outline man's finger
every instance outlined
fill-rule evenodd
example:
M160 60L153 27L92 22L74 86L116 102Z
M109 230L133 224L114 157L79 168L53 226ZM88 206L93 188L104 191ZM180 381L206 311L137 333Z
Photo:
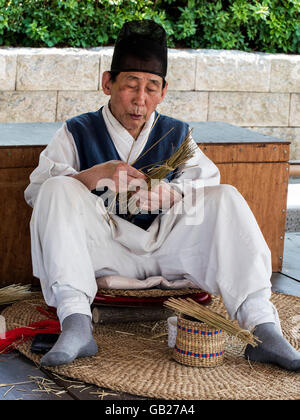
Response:
M142 173L142 172L135 168L127 164L126 165L126 169L125 168L125 167L121 170L125 170L127 171L128 177L137 178L145 179L147 178L145 174Z
M137 178L129 176L128 177L127 179L128 183L128 190L131 191L137 191L141 189L148 191L148 185L145 179L141 178Z

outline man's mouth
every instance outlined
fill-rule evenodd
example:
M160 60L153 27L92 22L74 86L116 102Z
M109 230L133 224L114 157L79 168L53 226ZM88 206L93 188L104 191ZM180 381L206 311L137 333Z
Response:
M131 119L136 120L141 120L143 117L143 115L141 114L129 114Z

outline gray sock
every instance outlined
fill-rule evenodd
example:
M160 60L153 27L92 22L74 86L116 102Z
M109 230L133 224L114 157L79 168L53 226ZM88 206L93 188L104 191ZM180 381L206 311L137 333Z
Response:
M293 348L289 342L283 337L275 323L264 323L257 326L254 331L254 335L258 337L262 342L256 347L252 347L251 345L247 345L245 352L245 357L251 361L255 361L265 363L270 363L275 364L283 368L291 371L300 372L300 352Z
M98 348L92 334L92 325L91 318L87 315L75 313L65 318L62 324L62 331L56 343L53 347L41 360L41 366L55 366L70 363L79 357L87 357L95 355L98 350Z

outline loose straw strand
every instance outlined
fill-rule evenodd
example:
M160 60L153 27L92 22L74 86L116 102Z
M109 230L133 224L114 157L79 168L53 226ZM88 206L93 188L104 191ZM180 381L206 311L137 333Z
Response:
M152 125L148 135L146 138L142 148L141 147L141 151L142 151L147 143L151 133L157 122L161 114L159 112L155 120ZM129 162L129 158L131 154L135 141L133 141L130 152L127 159L127 163ZM137 159L130 165L132 166L136 163L138 159Z

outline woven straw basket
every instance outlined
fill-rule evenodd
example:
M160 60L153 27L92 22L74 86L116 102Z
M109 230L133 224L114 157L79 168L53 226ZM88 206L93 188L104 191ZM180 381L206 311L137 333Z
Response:
M220 365L223 363L225 342L225 335L223 330L217 330L205 323L189 320L179 316L177 324L177 333L176 344L173 353L173 358L178 362L187 365L201 367L212 367Z

